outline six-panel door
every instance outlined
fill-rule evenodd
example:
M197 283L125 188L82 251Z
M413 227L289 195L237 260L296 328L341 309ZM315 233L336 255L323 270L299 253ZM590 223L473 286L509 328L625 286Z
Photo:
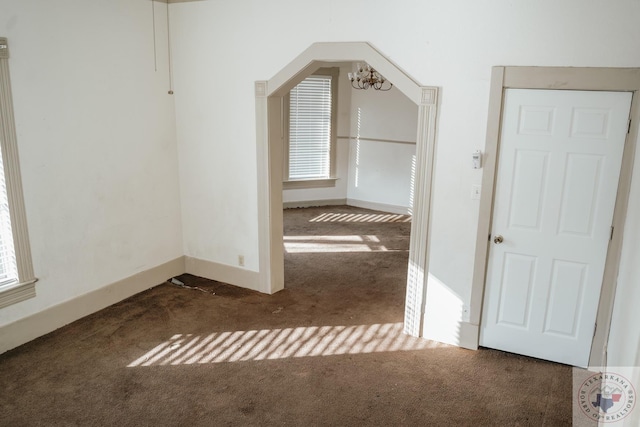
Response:
M489 257L480 344L484 346L582 367L588 363L611 228L631 101L631 92L610 92L507 89L505 95ZM502 242L494 243L494 236L502 236Z

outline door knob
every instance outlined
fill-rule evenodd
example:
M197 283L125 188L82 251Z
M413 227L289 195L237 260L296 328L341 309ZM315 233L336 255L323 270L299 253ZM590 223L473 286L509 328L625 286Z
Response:
M503 242L504 240L503 236L499 235L496 235L493 240L495 244L499 244Z

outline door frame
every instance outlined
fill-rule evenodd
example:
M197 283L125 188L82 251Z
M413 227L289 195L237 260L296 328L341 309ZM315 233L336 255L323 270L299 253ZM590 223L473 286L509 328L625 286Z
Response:
M436 122L438 102L438 88L433 86L423 86L370 44L365 42L321 42L313 44L270 79L255 82L258 201L259 291L271 294L284 289L283 221L282 185L283 165L283 140L282 113L283 97L302 80L319 68L332 66L338 63L364 61L372 66L389 80L398 89L418 106L416 157L415 195L411 228L404 323L404 332L413 336L422 336L422 329L427 286L430 240L430 221L432 184L436 138Z
M618 273L624 225L626 217L636 143L638 138L640 118L640 103L637 96L640 91L640 68L608 68L497 66L492 68L489 107L482 181L482 191L480 203L470 305L470 322L477 325L480 332L487 268L489 259L489 240L491 229L497 172L497 160L499 153L501 123L505 90L510 88L525 89L575 90L594 91L620 91L633 93L630 114L631 121L629 131L626 137L613 220L614 233L607 252L603 281L596 319L597 326L592 343L589 361L589 366L606 366L607 347L616 288L616 278Z

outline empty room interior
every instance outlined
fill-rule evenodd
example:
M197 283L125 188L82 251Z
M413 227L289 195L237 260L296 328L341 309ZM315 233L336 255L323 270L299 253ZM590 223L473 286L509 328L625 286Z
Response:
M0 333L0 425L532 425L640 425L634 392L640 387L640 108L640 1L493 1L309 2L241 0L0 0Z

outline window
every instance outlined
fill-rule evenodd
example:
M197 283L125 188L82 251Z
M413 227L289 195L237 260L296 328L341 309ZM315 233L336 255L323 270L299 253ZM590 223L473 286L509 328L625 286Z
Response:
M335 185L335 114L337 98L337 81L338 69L322 69L316 73L308 77L291 90L285 100L284 115L289 131L285 133L287 139L285 147L285 155L284 188L326 187Z
M17 281L17 266L15 260L15 248L14 248L12 231L10 213L8 202L6 184L6 180L4 176L4 167L1 153L0 156L0 190L0 286Z
M35 296L35 284L36 280L34 276L27 229L18 156L8 62L9 54L7 38L0 38L0 201L0 308L16 303Z

